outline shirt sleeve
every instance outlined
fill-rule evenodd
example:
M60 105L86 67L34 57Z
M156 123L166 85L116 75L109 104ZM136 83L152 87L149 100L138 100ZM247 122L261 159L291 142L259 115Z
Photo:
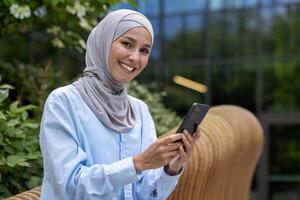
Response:
M102 199L109 193L114 193L119 194L119 189L124 186L138 180L138 176L136 173L132 157L127 158L108 165L98 165L86 166L87 155L80 143L77 135L76 124L74 121L74 111L71 107L71 103L64 96L60 95L51 94L46 102L42 119L40 133L40 142L44 163L44 179L47 179L48 187L51 187L57 198L58 199L70 199L74 200L91 199ZM47 196L47 194L42 194L42 196Z
M136 199L159 200L167 199L167 198L175 188L179 178L182 173L174 176L169 175L165 172L163 166L162 168L147 170L143 171L139 176L139 181L137 181L134 187L136 187L135 192ZM149 111L146 106L143 117L142 142L145 149L153 143L157 139L156 135L155 126L153 120Z

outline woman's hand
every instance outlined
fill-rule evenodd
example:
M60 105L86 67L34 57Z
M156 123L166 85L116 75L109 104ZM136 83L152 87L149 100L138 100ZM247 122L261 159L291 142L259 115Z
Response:
M159 167L167 165L171 160L180 155L181 155L180 150L180 146L182 149L182 143L180 142L175 142L183 138L183 134L174 134L161 138L158 139L152 144L143 152L133 157L133 159L135 167L137 173L139 173L144 170L149 169L159 168Z
M183 166L191 156L193 152L195 143L200 137L200 125L198 125L197 129L194 135L192 137L185 129L184 132L182 135L182 140L183 146L180 146L179 148L179 152L180 154L174 158L166 165L165 166L165 172L169 174L170 175L174 175L179 174Z

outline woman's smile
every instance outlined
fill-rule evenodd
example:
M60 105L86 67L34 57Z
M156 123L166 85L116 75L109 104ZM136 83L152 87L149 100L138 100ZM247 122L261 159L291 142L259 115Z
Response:
M135 68L128 65L124 63L120 63L122 62L118 63L120 64L121 68L124 68L122 69L126 71L124 72L132 73L135 69Z

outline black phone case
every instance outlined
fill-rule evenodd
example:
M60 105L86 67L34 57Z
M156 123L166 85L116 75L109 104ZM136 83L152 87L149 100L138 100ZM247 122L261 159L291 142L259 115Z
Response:
M183 121L176 132L177 133L182 133L185 128L192 136L196 131L198 125L201 123L209 109L209 105L197 103L194 103L188 112Z

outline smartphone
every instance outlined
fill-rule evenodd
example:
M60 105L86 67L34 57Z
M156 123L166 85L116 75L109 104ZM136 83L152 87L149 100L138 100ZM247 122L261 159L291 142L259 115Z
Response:
M202 121L207 113L209 109L209 105L197 103L194 103L191 107L181 124L176 132L177 133L183 133L184 128L185 129L193 136L196 131L197 127Z

